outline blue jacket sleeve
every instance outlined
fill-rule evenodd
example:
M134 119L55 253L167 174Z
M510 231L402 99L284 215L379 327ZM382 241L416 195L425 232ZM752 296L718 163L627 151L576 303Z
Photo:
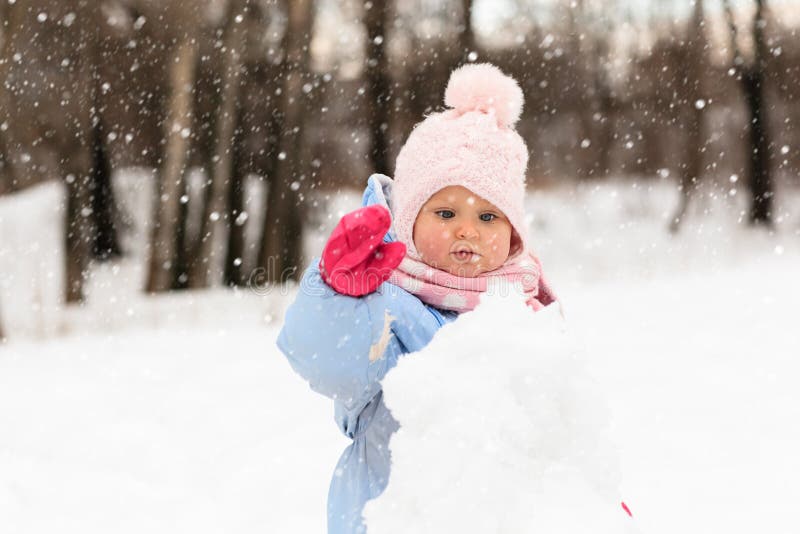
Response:
M287 310L283 327L277 339L277 344L297 373L307 380L314 391L341 402L347 410L358 410L368 403L380 390L380 381L405 350L402 344L391 332L391 304L392 295L381 290L366 296L357 298L338 294L323 281L319 272L317 258L302 276L296 300Z

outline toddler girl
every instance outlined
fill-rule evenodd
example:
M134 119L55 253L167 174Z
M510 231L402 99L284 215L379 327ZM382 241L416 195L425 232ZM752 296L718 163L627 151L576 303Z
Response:
M453 72L445 92L446 111L430 115L415 127L396 160L395 179L380 175L370 176L363 198L363 208L343 216L324 248L321 260L310 267L303 276L296 301L289 308L277 342L296 372L309 381L312 389L333 399L337 425L353 442L342 455L334 472L328 495L328 532L339 534L365 532L361 514L365 502L379 495L387 485L390 467L389 438L399 426L383 403L380 381L401 356L424 348L440 327L477 306L479 296L493 280L511 281L522 287L534 312L556 300L543 277L540 263L528 247L524 215L525 176L528 154L524 141L513 128L522 111L523 94L515 81L490 64L467 65Z

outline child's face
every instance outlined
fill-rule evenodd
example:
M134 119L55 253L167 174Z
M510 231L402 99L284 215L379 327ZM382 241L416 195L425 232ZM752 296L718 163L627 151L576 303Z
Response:
M472 277L498 268L507 260L511 246L512 227L505 215L494 205L461 186L449 186L435 193L422 207L416 219L413 230L414 245L426 264L462 277Z

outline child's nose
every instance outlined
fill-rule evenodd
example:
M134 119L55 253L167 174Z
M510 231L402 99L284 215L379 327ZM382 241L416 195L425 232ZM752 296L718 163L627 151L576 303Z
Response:
M457 237L460 239L473 239L478 237L477 231L474 225L465 222L460 225L456 233Z

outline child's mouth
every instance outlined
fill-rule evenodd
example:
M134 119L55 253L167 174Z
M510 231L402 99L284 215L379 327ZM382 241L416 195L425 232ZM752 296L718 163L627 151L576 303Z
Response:
M470 251L466 250L463 250L450 253L455 257L455 259L461 262L476 261L479 257L479 255Z

